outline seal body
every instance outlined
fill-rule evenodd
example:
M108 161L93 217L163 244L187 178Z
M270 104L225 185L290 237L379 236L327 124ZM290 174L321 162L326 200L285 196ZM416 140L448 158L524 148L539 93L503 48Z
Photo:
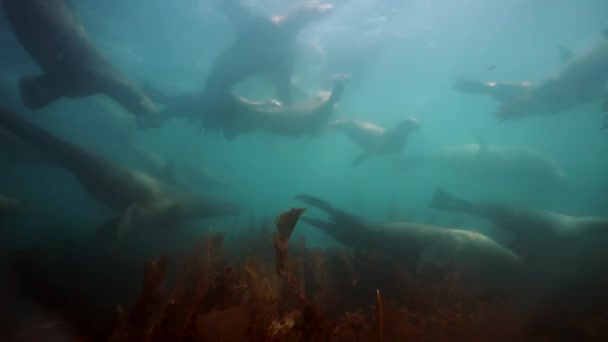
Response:
M587 236L608 236L608 218L598 217L576 217L550 211L538 210L499 203L485 202L473 203L457 197L438 189L431 203L431 207L443 210L460 212L488 219L492 221L499 227L518 237L524 238L536 245L545 245L571 239L575 239Z
M574 57L557 71L549 75L523 95L518 96L502 105L499 109L498 114L499 119L504 120L533 115L542 115L558 113L603 97L608 81L608 40L603 39L595 46L585 53Z
M20 82L21 97L25 106L33 110L42 108L62 97L74 98L100 94L105 94L119 103L135 115L148 120L155 120L157 116L157 108L139 87L109 61L94 45L76 14L65 0L3 0L3 5L12 28L19 42L44 72L39 76L22 78Z
M501 121L536 115L553 115L601 98L606 95L606 88L608 81L608 39L601 39L598 43L587 51L577 55L568 53L561 67L537 82L500 82L496 81L482 82L460 78L455 81L454 88L463 92L475 94L488 94L503 103L498 108L497 117Z
M258 131L268 132L277 135L297 138L306 135L315 135L320 133L326 126L338 103L343 95L347 79L344 75L333 77L333 87L331 91L323 91L307 102L294 105L283 105L274 101L254 102L241 97L235 97L233 108L235 119L231 126L224 126L224 133L229 140L240 134Z
M295 7L287 14L283 16L263 17L250 13L243 5L240 0L227 0L219 2L219 8L232 24L236 34L235 40L232 45L222 52L214 62L203 89L202 96L204 126L210 129L220 127L226 122L230 123L233 118L228 115L233 112L219 112L213 111L222 105L218 103L225 102L234 85L254 75L260 75L268 77L274 85L281 102L287 105L292 105L291 77L294 69L295 39L301 29L313 22L321 19L330 14L334 6L318 1L307 1ZM213 110L204 110L208 108Z
M528 182L542 190L560 193L565 193L570 190L568 178L558 163L553 157L535 149L526 146L488 145L482 140L478 143L448 146L427 155L408 156L397 161L393 166L394 172L402 172L412 169L424 167L434 167L453 170L470 177L481 177L506 183L515 182L520 185L523 181Z
M337 120L330 125L331 128L346 133L349 138L366 151L354 160L353 164L358 164L365 159L374 155L393 154L402 152L411 133L419 129L420 125L419 121L415 118L406 118L399 123L394 127L390 129L380 127L371 123L357 120L341 119Z
M282 103L291 104L291 77L294 66L295 42L296 35L306 26L329 15L333 9L332 5L318 1L306 1L294 7L285 16L275 16L271 18L257 16L244 8L241 0L226 0L220 2L219 8L232 24L236 33L236 39L230 47L222 52L213 65L205 86L205 92L214 97L218 94L224 94L231 90L232 86L245 79L256 74L269 76L277 88L278 96Z

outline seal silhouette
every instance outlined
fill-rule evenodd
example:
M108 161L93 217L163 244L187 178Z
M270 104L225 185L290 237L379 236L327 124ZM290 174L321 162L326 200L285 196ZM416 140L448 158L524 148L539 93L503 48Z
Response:
M12 29L18 41L44 72L38 76L22 78L19 83L22 101L26 107L32 110L40 109L62 97L75 98L99 94L107 95L130 111L143 123L152 126L158 115L157 107L140 88L120 70L116 67L96 48L69 2L65 0L3 0L2 3Z
M151 228L173 228L191 220L239 214L240 208L236 203L209 196L190 194L169 185L145 173L117 165L62 139L58 138L7 108L0 108L0 126L9 131L47 155L55 164L68 170L90 194L108 207L119 212L119 216L112 219L103 227L105 232L114 234L117 238L127 234Z

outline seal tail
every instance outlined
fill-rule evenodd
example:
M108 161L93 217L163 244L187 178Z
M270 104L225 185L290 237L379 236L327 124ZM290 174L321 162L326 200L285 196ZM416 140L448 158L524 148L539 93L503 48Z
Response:
M326 201L311 195L301 194L293 197L307 204L322 210L331 215L335 212L334 208L331 204Z
M55 91L56 87L51 81L47 74L43 74L32 77L24 77L19 81L19 85L22 103L23 103L25 107L31 110L38 110L59 99L60 95Z
M301 194L294 197L309 205L324 211L330 216L330 220L334 222L338 226L343 227L341 226L348 227L348 231L361 231L367 229L367 223L363 220L352 214L334 207L326 201L314 196Z
M309 217L301 217L300 220L318 229L332 237L337 241L347 246L354 246L357 240L355 237L360 235L357 230L353 230L351 226L335 222L331 222Z
M334 235L338 224L330 222L314 218L306 217L301 217L300 220L305 222L312 226L317 228L332 236Z
M432 208L449 211L464 212L474 212L474 205L467 201L454 196L446 192L442 189L437 189L431 202L430 207Z

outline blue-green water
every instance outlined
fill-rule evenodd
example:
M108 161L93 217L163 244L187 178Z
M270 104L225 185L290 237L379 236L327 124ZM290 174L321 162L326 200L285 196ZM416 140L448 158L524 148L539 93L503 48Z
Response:
M608 2L599 0L567 1L416 0L416 1L337 0L332 15L306 27L297 37L295 81L311 93L324 89L331 73L343 73L352 76L331 119L351 118L389 127L405 116L414 116L422 123L421 129L411 135L401 154L374 157L355 167L351 162L362 150L343 134L333 131L311 137L287 138L261 132L240 136L230 142L219 134L201 132L198 124L174 119L160 128L138 131L131 115L103 96L60 100L31 114L21 105L16 82L20 77L38 73L39 68L15 38L4 17L0 23L2 94L1 104L24 112L28 118L60 137L124 165L137 168L139 163L121 147L126 133L152 153L166 160L184 161L207 168L230 184L226 189L211 191L239 203L244 209L239 217L195 222L177 234L191 237L210 227L221 231L247 224L250 213L256 217L272 217L289 208L303 205L292 197L301 193L313 194L371 221L406 220L490 232L489 223L428 208L436 188L444 188L465 198L498 200L578 216L607 216L608 133L600 130L605 113L601 110L605 97L553 115L540 115L499 123L494 115L500 103L488 96L460 93L451 86L459 75L478 80L514 81L539 80L563 65L556 48L559 43L581 54L602 39L601 33L608 25ZM109 0L105 1L81 0L73 3L93 41L112 62L134 79L144 80L170 94L200 91L214 60L236 38L230 23L215 9L212 1ZM113 213L90 195L65 170L1 162L0 191L25 200L32 213L26 217L0 221L3 249L12 251L55 234L94 232ZM565 193L537 186L538 180L519 175L508 177L495 170L468 173L445 163L435 167L418 167L409 163L407 170L395 171L395 164L404 158L428 155L450 146L478 143L478 134L491 146L526 146L552 158L566 177L569 190ZM261 101L276 96L269 83L256 77L236 86L235 93ZM245 3L259 13L270 15L287 11L295 1L252 0ZM305 235L309 245L322 247L336 243L330 237L306 225L300 225L295 235ZM179 238L170 248L187 248L187 239ZM211 190L200 184L188 190L205 193Z

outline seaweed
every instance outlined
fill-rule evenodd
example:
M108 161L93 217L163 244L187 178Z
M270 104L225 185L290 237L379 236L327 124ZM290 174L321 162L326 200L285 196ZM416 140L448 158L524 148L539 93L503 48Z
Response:
M45 299L50 319L23 327L19 334L0 334L3 339L20 341L41 340L40 336L50 336L53 329L92 341L431 341L458 340L553 340L565 337L573 339L602 340L608 336L606 307L595 300L593 310L576 308L576 301L563 302L557 297L541 310L530 311L520 306L509 296L499 292L473 293L462 282L457 269L423 269L401 264L382 254L371 254L345 248L316 249L308 247L305 240L291 241L303 209L291 209L280 214L274 221L275 231L271 233L272 220L250 218L249 222L233 228L228 238L217 230L204 232L187 255L160 254L143 263L137 273L130 262L124 265L96 252L78 259L73 257L50 257L48 253L39 253L42 265L24 255L15 266L26 286L21 287L39 293L31 299ZM124 293L134 293L131 300L113 299L108 295L96 296L109 291L110 287L126 288ZM102 281L76 281L85 276L95 276ZM134 282L124 280L129 271L138 277ZM598 289L608 284L607 278L598 278ZM114 272L101 271L108 262ZM67 277L67 269L76 272Z

